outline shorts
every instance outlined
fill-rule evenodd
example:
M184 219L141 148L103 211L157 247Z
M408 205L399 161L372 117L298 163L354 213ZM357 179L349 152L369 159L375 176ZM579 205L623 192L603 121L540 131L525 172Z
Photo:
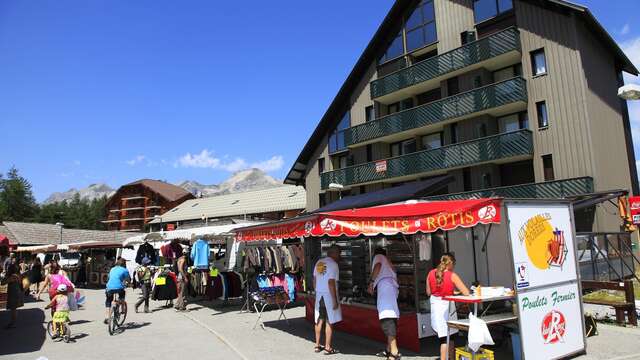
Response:
M446 345L447 343L447 337L445 336L443 337L438 337L438 344L441 345ZM451 339L451 342L453 342L453 339Z
M380 324L383 332L385 336L389 337L393 337L397 336L397 319L395 318L386 318L380 320Z
M323 298L320 299L319 308L319 316L318 321L324 320L328 320L328 316L326 306Z
M52 321L55 323L63 323L70 322L70 320L69 311L56 311L53 316Z
M118 290L106 290L106 300L105 304L106 308L110 308L114 299L114 296L117 294L119 298L120 302L125 300L125 296L126 294L125 289L120 289Z

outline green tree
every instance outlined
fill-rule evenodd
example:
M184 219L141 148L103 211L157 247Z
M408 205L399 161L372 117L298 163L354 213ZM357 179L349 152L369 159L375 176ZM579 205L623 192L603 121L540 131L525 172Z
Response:
M6 175L6 178L0 176L0 221L32 221L39 211L32 192L32 187L29 181L20 175L16 168L12 167Z

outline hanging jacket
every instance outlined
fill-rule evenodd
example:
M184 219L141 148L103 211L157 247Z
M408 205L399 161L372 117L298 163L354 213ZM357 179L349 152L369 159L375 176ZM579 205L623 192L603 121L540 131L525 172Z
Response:
M146 257L150 259L152 265L158 264L157 263L157 256L154 248L150 243L146 242L139 246L136 257L135 259L136 263L141 265L142 263L143 258Z
M191 252L191 259L195 268L200 269L209 269L209 259L210 249L209 244L205 241L199 238L193 245Z

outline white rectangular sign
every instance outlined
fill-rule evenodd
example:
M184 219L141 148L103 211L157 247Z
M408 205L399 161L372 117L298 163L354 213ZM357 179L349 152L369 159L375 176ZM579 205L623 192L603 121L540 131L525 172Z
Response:
M518 301L521 329L520 327L523 350L525 359L555 359L579 352L585 349L584 334L584 320L581 312L580 295L578 285L574 282L562 286L533 290L518 294Z
M569 206L565 204L508 204L507 207L516 284L518 290L543 286L577 280L577 275L575 259L575 242Z

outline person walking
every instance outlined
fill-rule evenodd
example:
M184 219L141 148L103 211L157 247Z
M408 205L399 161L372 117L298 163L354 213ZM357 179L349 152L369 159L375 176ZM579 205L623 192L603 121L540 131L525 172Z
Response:
M188 262L187 256L189 252L188 253L188 249L184 248L181 257L177 261L178 292L178 297L175 303L175 311L186 311L186 304L187 288L189 283L189 279L187 270Z
M151 291L151 278L152 276L150 268L148 267L151 262L149 258L146 257L142 259L142 265L136 269L136 273L140 286L142 293L142 295L138 301L135 305L135 312L138 313L139 311L139 307L144 303L144 313L150 313L149 306L149 302Z
M400 316L397 299L399 294L399 286L396 273L391 262L387 258L387 251L383 248L376 248L374 252L374 257L372 261L372 268L371 279L369 285L368 292L373 295L374 291L377 291L377 307L380 324L383 332L387 338L387 346L385 350L377 354L378 356L396 360L401 358L398 348L397 341L397 322Z
M10 321L5 328L10 329L15 328L17 320L17 309L24 305L23 298L23 293L20 279L18 266L13 263L9 263L5 269L5 277L3 283L7 285L7 300L6 309L11 312Z
M34 294L37 293L40 287L40 284L43 280L42 268L42 264L40 258L36 256L30 266L29 273L28 277L31 285L35 285L35 289Z
M318 260L314 267L314 286L316 294L315 305L315 352L320 354L324 349L325 355L332 355L338 353L332 346L333 325L343 320L339 302L338 289L339 273L340 247L336 245L332 245L327 251L327 256ZM325 343L324 347L320 345L323 325L325 325Z
M457 330L449 331L447 323L452 312L456 319L455 307L451 310L451 303L442 299L445 297L454 295L456 290L466 296L471 294L460 278L454 271L456 261L453 254L444 254L441 258L439 265L435 269L431 270L427 276L426 287L426 293L430 296L431 314L431 326L437 334L440 347L440 359L446 359L449 351L449 359L455 358L455 345L451 344L447 349L447 336L451 334L457 333Z

